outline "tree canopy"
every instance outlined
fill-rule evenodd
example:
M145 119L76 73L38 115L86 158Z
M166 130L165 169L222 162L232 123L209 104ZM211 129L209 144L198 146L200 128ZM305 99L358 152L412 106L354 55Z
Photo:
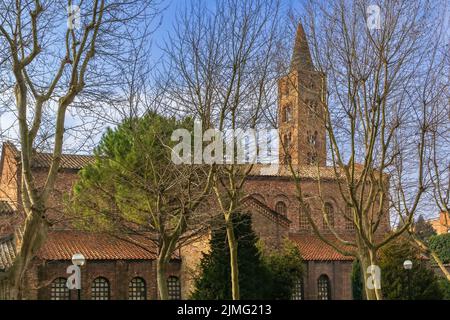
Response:
M171 148L176 142L171 141L171 133L178 128L192 128L192 120L188 118L180 121L173 118L166 118L155 113L148 113L141 118L132 118L126 120L114 129L108 128L94 152L95 162L83 168L79 173L80 178L74 187L74 202L77 213L83 213L83 219L77 221L85 228L102 229L112 231L118 228L123 230L135 226L146 226L148 231L156 231L160 224L177 216L177 212L183 208L181 201L183 195L182 191L190 182L182 166L175 167L171 160ZM157 221L159 216L163 221ZM162 212L168 213L162 216Z
M446 264L450 263L450 234L448 233L446 234L437 235L430 237L429 242L429 246L431 250L435 251L444 264Z
M128 119L114 129L108 129L95 151L95 162L80 170L80 180L75 184L71 205L72 210L79 219L75 220L78 227L95 231L105 231L122 235L138 235L148 240L146 245L149 250L157 251L157 270L158 286L161 299L167 299L166 268L175 250L184 240L194 236L202 227L207 219L199 213L201 204L208 192L208 171L199 165L176 165L172 160L172 148L177 141L171 141L173 131L181 128L190 129L194 126L192 119L188 118L180 120L164 117L155 113L148 113L141 118Z
M427 262L417 249L411 245L407 238L402 238L390 244L383 249L380 254L381 282L381 286L385 299L400 300L406 300L410 298L413 300L421 300L442 299L442 293L438 283L438 279L434 272L426 266ZM411 270L405 270L403 264L405 260L412 260L413 266Z

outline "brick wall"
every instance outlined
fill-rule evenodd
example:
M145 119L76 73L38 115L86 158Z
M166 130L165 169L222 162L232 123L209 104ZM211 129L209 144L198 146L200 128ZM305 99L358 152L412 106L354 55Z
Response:
M254 196L259 199L263 199L264 203L270 208L274 209L277 202L281 200L287 205L287 217L291 222L289 229L289 233L312 232L311 227L307 231L299 229L299 220L300 206L296 198L297 192L295 183L290 179L286 177L250 177L245 185L246 193ZM335 228L338 233L344 235L353 235L353 232L346 229L346 221L344 217L346 206L342 198L335 181L329 180L325 180L321 182L321 187L324 201L329 202L333 205ZM327 232L327 228L323 225L323 215L321 209L321 202L317 196L319 194L317 182L312 180L306 180L302 182L302 187L305 197L310 197L309 203L312 210L312 217L316 224L322 231ZM386 214L383 219L378 233L383 234L389 230L389 218Z
M156 279L156 265L155 261L145 260L98 260L96 261L89 261L81 269L81 279L82 285L81 298L89 300L91 297L91 286L94 279L98 277L103 277L109 280L110 288L110 296L112 300L124 300L128 299L128 286L130 281L135 277L143 278L146 284L147 294L147 300L154 300L158 298L158 293ZM53 280L59 277L67 278L66 269L71 263L70 261L37 261L32 271L28 273L28 281L27 299L39 299L46 300L50 299L50 285ZM179 261L172 261L167 272L167 276L175 275L180 278L180 269L181 265ZM77 294L76 290L71 290L71 299L77 299Z
M266 248L270 250L275 250L279 248L282 244L284 239L288 238L288 233L289 229L288 225L284 225L278 222L274 216L267 212L261 212L263 211L267 211L256 206L252 206L246 210L251 214L252 218L252 228Z
M1 164L0 187L0 200L8 202L13 209L17 210L20 200L18 190L19 173L16 160L14 157L10 144L3 144L3 149L1 157ZM19 215L11 214L0 214L0 237L6 235L13 233L15 229L15 227L21 223L22 219Z
M180 250L180 255L182 261L180 275L181 273L182 298L189 299L194 288L194 280L197 275L198 277L199 268L199 264L202 258L203 254L209 252L210 248L209 244L210 236L210 232L192 242L187 245L183 246Z
M350 278L352 266L352 261L309 261L305 263L305 274L304 285L305 299L310 300L316 300L318 297L318 280L321 275L325 275L329 277L331 288L331 300L348 300L352 299L351 282L351 278Z

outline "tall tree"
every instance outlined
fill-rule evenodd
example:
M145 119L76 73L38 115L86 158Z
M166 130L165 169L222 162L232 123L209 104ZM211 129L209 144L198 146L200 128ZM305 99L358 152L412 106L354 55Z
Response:
M374 265L378 265L378 251L410 228L426 188L426 143L430 133L434 111L444 92L445 48L444 17L441 10L445 3L428 1L420 2L403 1L385 2L379 6L368 7L373 3L364 0L351 2L341 0L329 1L312 0L307 2L303 21L307 31L315 70L324 76L320 86L321 98L316 109L310 105L309 111L325 129L329 153L328 162L332 168L325 168L325 159L315 160L319 203L323 220L333 239L325 236L312 217L311 209L304 195L303 182L291 160L289 166L297 185L297 198L315 233L325 242L341 253L354 256L360 261L363 271ZM330 220L323 196L322 175L329 169L333 171L340 195L349 211L340 214L355 227L355 239L344 239ZM402 226L385 235L381 230L391 211L404 218ZM363 280L367 299L382 299L382 291L377 285L371 290ZM284 148L289 147L280 139Z
M77 5L71 0L44 2L39 0L29 1L0 1L0 84L4 95L10 96L18 126L19 141L21 149L21 171L19 184L21 188L22 202L18 205L24 213L25 221L22 230L21 246L13 265L6 274L11 299L20 299L22 290L24 274L34 256L45 240L49 224L46 217L47 201L55 183L63 149L64 134L67 126L66 116L72 106L90 101L94 105L102 96L108 83L110 88L115 86L110 77L114 72L113 66L125 62L127 44L140 35L136 26L143 21L155 16L155 2L133 0L129 2L99 0L82 2ZM31 169L33 160L32 149L40 145L39 137L45 137L52 153L52 159L44 185L38 185ZM92 93L95 87L95 101Z
M214 228L210 240L210 252L203 255L200 265L199 275L195 282L195 288L191 298L205 300L209 299L220 300L227 300L232 299L231 267L229 263L230 255L230 249L227 243L228 234L222 223L218 228ZM265 297L267 288L267 284L269 277L268 271L263 263L261 253L257 246L258 239L252 228L250 215L244 214L234 214L233 219L234 234L238 245L238 264L240 272L239 282L241 295L241 299L261 299Z
M269 1L255 0L249 1L227 0L215 2L214 9L208 10L198 2L190 2L184 13L178 17L174 34L168 42L166 50L167 56L167 69L171 86L168 91L168 99L173 102L169 106L176 111L192 112L201 123L204 130L213 128L222 134L204 137L204 140L215 141L220 145L227 130L230 138L227 143L232 151L226 157L217 153L211 153L214 162L222 164L214 172L212 188L228 234L227 239L230 250L232 293L233 299L239 299L241 295L239 289L238 244L234 235L233 217L240 209L240 202L245 195L243 191L245 180L252 168L253 159L243 164L242 153L242 137L232 136L239 129L255 129L260 122L262 116L267 109L275 105L276 98L273 94L277 79L275 53L280 35L280 0Z
M290 299L296 284L303 274L303 265L299 250L295 245L289 242L284 243L284 247L273 253L259 248L259 240L252 228L250 214L236 214L233 218L234 233L238 244L238 262L240 273L239 281L242 299L279 299L286 300ZM226 238L228 234L222 224L222 228L214 229L210 241L211 252L203 255L198 276L195 282L195 288L191 298L198 299L232 299L232 285L230 279L230 268L229 260L230 250Z
M192 132L192 120L188 118L178 121L173 118L167 118L151 112L140 118L130 118L113 130L109 128L95 151L96 162L80 170L80 179L74 187L74 194L69 207L73 209L75 214L82 218L77 221L80 227L109 232L118 236L127 237L133 242L133 235L138 235L147 241L142 243L149 251L153 250L152 242L157 248L157 282L160 298L166 300L168 296L166 276L167 267L179 245L191 237L195 237L208 219L207 215L200 216L198 208L208 193L211 170L198 165L176 165L172 160L172 148L176 142L171 140L173 131L183 128Z

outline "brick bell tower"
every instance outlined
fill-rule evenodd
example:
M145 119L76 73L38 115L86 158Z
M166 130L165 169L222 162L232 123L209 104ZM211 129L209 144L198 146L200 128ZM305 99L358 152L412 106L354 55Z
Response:
M297 29L295 42L291 61L289 74L278 80L278 128L280 137L279 150L279 160L281 164L287 164L290 158L293 165L326 165L326 133L323 118L324 95L326 91L326 79L324 74L315 70L304 30L300 23Z

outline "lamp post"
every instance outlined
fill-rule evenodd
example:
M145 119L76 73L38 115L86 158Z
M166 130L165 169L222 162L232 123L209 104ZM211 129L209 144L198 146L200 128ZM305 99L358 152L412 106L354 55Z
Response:
M84 265L86 260L84 256L80 253L75 253L72 257L72 262L74 266L80 267ZM81 270L80 268L79 283L79 284L77 288L77 294L78 300L81 300Z
M408 283L408 300L410 300L412 299L411 288L411 272L413 265L412 261L410 260L405 260L403 264L403 266L407 273Z

